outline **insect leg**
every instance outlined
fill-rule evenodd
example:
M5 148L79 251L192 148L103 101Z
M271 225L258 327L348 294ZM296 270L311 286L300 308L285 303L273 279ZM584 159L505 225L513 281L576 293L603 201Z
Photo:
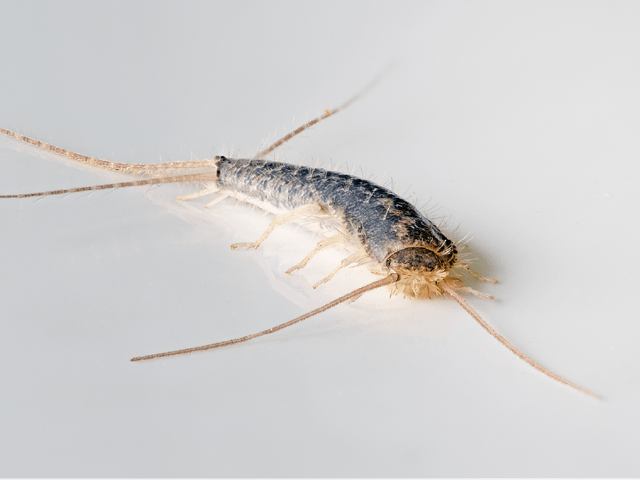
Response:
M287 270L286 273L290 274L295 271L304 268L315 255L321 251L344 241L341 235L335 235L319 242L317 245L301 262Z
M481 275L472 269L467 265L466 264L462 264L461 266L472 275L472 276L478 280L492 283L497 284L498 282L497 280L489 277L485 277Z
M231 196L230 194L221 194L221 195L212 201L207 204L204 208L209 208L213 206L227 198Z
M334 269L330 274L313 285L314 289L330 280L342 269L350 265L354 264L356 265L364 263L369 260L368 254L363 250L358 250L358 251L342 260L339 266Z
M305 216L320 213L322 209L321 205L315 204L306 205L280 215L276 216L265 231L257 241L253 243L237 243L232 245L230 249L245 248L250 249L252 248L257 249L276 228L287 223L289 223Z
M454 288L457 290L464 291L472 294L480 298L486 299L488 300L492 300L495 298L491 295L487 294L483 292L481 292L470 287L463 286L459 286Z
M209 188L195 192L195 193L183 196L177 198L177 200L182 201L190 200L215 193L219 193L220 189L216 187L212 187L214 188Z

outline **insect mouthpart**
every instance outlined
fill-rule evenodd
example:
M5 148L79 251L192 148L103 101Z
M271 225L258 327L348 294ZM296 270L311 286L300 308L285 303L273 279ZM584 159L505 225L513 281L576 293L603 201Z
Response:
M393 294L402 294L406 297L429 298L433 295L439 295L444 292L437 284L449 276L449 270L455 261L457 253L455 247L449 248L443 252L434 251L426 247L407 247L392 253L387 258L385 263L388 268L399 275L399 280L392 285Z

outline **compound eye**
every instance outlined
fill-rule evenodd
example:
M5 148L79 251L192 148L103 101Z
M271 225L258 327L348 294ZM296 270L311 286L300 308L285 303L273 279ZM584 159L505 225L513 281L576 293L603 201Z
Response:
M389 257L386 261L386 266L389 267L390 267L391 263L391 259Z

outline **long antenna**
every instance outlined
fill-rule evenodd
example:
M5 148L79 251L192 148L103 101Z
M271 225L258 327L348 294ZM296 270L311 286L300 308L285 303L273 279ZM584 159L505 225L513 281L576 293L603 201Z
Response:
M202 346L137 357L131 358L131 362L167 356L183 354L199 351L222 347L244 342L264 335L271 334L300 322L306 319L323 312L333 307L350 299L358 297L368 291L373 290L397 281L399 277L396 273L393 273L383 279L377 281L355 290L347 294L332 301L325 305L294 319L263 331L234 339Z
M55 190L40 192L24 194L0 195L0 199L39 197L54 195L59 195L89 191L149 185L173 183L202 182L217 181L217 173L198 173L196 174L189 174L169 176L149 179L98 185L59 190Z
M130 164L108 161L70 151L26 136L10 130L0 127L0 133L1 133L39 149L61 156L82 164L131 175L156 172L163 172L175 170L212 169L215 165L215 159L210 159L191 161L184 161L155 164Z
M542 366L521 352L496 331L459 295L449 286L442 281L439 285L444 291L456 301L491 335L495 338L514 354L534 368L547 376L560 383L566 385L596 398L601 398L600 396L561 377Z
M366 86L358 93L342 104L331 110L325 110L323 114L305 123L288 134L278 140L268 147L258 152L254 158L263 158L270 153L297 135L323 120L343 110L359 99L376 86L392 67L392 64L381 72Z

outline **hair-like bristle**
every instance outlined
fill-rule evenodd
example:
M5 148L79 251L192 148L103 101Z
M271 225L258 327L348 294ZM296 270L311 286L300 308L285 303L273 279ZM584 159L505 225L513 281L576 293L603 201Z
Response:
M392 290L392 294L401 294L405 297L428 298L434 295L441 295L444 291L439 287L438 283L444 280L448 277L449 273L445 270L428 271L423 269L398 268L394 269L399 276L399 280L391 285Z

